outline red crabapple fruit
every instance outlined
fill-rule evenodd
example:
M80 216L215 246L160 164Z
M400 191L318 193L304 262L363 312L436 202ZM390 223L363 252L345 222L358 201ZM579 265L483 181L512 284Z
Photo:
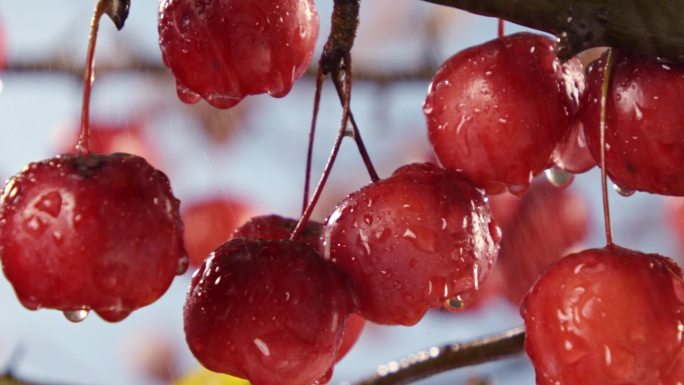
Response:
M566 384L603 385L637 384L642 385L675 385L684 383L684 276L681 270L671 259L654 254L646 254L613 246L607 248L586 250L566 257L554 264L541 276L523 302L521 311L527 328L526 350L535 368L538 385Z
M615 184L626 190L636 190L665 195L684 195L684 131L684 65L666 62L639 54L619 51L615 57L606 104L606 161L607 173ZM582 102L580 115L584 125L586 138L594 158L600 159L600 107L601 89L606 59L605 55L587 67L587 91Z
M231 235L238 225L251 216L251 209L244 202L232 198L216 197L193 203L182 210L182 217L185 229L184 234L184 240L191 266L200 266L204 260L214 249L231 238Z
M284 240L289 239L299 221L276 215L264 215L252 218L236 229L231 237L236 238L240 237L244 238L257 239ZM308 221L303 230L296 241L303 243L317 251L321 251L322 224L314 221Z
M0 203L0 256L4 272L24 306L34 310L42 307L62 310L70 320L81 320L91 309L104 319L112 322L122 320L132 311L155 301L166 291L175 275L188 269L182 237L182 224L179 213L179 201L173 196L167 177L140 157L124 154L102 155L91 154L87 159L76 155L65 155L31 164L7 182Z
M418 322L428 309L442 306L445 301L468 295L475 290L491 270L496 258L500 233L490 214L484 195L459 173L428 164L413 164L399 168L390 178L373 183L350 195L338 205L324 226L325 256L342 269L348 280L360 315L368 320L382 324L412 325Z
M287 240L293 232L298 222L297 220L276 215L265 215L252 218L234 231L233 238L242 238L272 240ZM346 324L341 343L336 354L336 362L342 359L357 341L365 325L365 320L360 316L356 314L351 314ZM311 220L307 222L296 241L302 243L319 252L323 249L321 236L323 231L323 224Z
M319 380L324 383L329 378L344 328L352 303L345 286L344 279L332 265L311 248L299 242L287 240L262 240L235 238L221 245L203 264L193 277L184 309L184 319L186 339L193 354L208 369L248 379L252 385L309 385Z
M563 64L555 54L553 41L545 36L528 33L520 33L499 38L462 51L448 59L437 72L432 82L423 108L427 119L429 139L438 158L445 168L461 171L478 186L484 188L490 193L499 193L507 187L513 192L524 191L534 177L550 165L553 150L569 129L584 83L581 64L575 59Z
M533 184L528 193L523 196L519 207L512 219L507 225L502 227L502 236L496 269L502 272L505 283L504 293L511 302L517 305L529 290L536 279L549 265L562 257L587 234L589 219L589 210L584 201L571 190L554 187L543 179Z
M159 40L164 62L171 70L176 78L179 97L186 103L195 103L202 97L215 107L222 108L232 107L248 95L267 93L275 97L283 97L289 92L294 81L303 75L311 60L319 28L319 21L313 0L162 0L159 9Z

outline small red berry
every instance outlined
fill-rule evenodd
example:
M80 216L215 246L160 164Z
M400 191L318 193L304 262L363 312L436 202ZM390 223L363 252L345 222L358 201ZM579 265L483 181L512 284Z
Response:
M574 59L563 65L555 54L553 41L545 36L528 33L520 33L507 36L464 50L448 59L437 72L431 84L424 106L430 141L440 162L447 168L461 171L478 186L484 188L490 193L497 193L510 186L511 191L523 191L534 177L550 165L553 150L569 129L583 85L582 65Z
M217 108L230 108L248 95L267 93L275 97L283 97L290 91L294 80L302 76L311 60L318 33L319 21L313 0L162 0L159 9L159 40L164 62L171 70L176 78L179 96L184 102L195 103L202 97Z
M297 220L276 215L265 215L252 218L234 231L233 238L242 238L272 240L288 240L293 232L298 222ZM366 321L360 316L356 314L351 314L346 323L341 343L336 354L336 362L342 359L357 341L362 331ZM302 243L319 252L323 250L322 240L323 224L310 220L306 224L296 241Z
M536 283L521 305L527 331L526 350L535 366L537 385L569 384L598 385L638 384L643 385L676 385L684 382L684 276L680 268L670 259L654 254L646 254L614 246L601 249L593 249L570 255L551 266Z
M251 209L243 201L224 197L215 197L190 204L181 212L185 228L184 237L185 243L188 253L190 264L194 266L200 266L204 260L217 247L231 238L231 235L238 225L251 215Z
M684 72L684 65L666 62L639 54L619 51L615 56L606 103L606 161L607 173L615 184L626 190L635 190L666 195L684 195L684 145L684 131L682 124L684 118ZM606 55L587 67L587 89L580 113L589 147L595 159L600 159L600 102Z
M411 325L419 321L428 309L442 306L444 301L467 295L476 290L493 266L498 248L499 229L492 220L484 195L459 173L442 169L434 165L416 164L400 168L389 178L373 183L350 195L342 201L328 219L324 227L325 255L345 272L360 313L365 318L376 323Z
M265 215L251 218L251 219L236 229L231 237L235 238L242 237L242 238L259 239L282 240L289 239L299 221L276 215ZM322 251L322 223L309 220L296 241L303 243L317 251Z
M34 310L43 307L61 310L77 321L91 308L107 321L119 321L136 309L154 302L165 292L175 275L188 269L182 238L182 225L179 213L179 202L172 194L167 177L139 157L125 154L105 155L92 154L87 159L76 155L65 155L31 164L7 182L0 203L0 255L4 272L23 305Z
M296 241L262 240L236 238L219 247L194 275L184 309L185 334L188 344L195 357L208 369L248 379L252 385L309 385L320 379L329 378L351 305L342 276L314 250Z

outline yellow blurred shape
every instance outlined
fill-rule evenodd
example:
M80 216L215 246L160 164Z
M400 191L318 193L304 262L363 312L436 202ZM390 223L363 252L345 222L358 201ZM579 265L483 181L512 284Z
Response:
M187 374L176 381L173 385L249 385L250 383L246 380L228 375L212 372L204 368L200 368Z

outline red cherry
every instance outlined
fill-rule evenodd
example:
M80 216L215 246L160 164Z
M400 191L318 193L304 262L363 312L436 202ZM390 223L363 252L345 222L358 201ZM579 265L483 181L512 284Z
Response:
M298 222L297 220L276 215L265 215L251 218L251 219L235 230L232 237L236 238L240 237L254 239L284 240L289 239ZM308 221L299 237L298 236L297 241L303 243L317 251L322 251L321 242L322 224L314 221Z
M503 235L499 252L497 269L502 272L505 283L505 295L513 304L519 304L534 282L546 267L562 257L586 235L589 222L589 210L584 201L570 190L554 187L544 179L532 185L531 189L522 199L519 207L512 219L502 230Z
M164 61L176 77L179 96L185 103L194 103L202 97L217 108L231 108L247 95L267 93L275 97L283 97L288 93L294 80L302 76L311 60L318 33L319 23L318 16L312 0L162 0L159 9L159 39Z
M550 165L552 152L569 128L583 84L581 65L574 59L568 64L562 64L555 54L553 40L543 36L529 33L521 33L507 36L464 50L448 59L437 72L431 84L424 106L430 140L441 163L447 168L461 171L477 185L492 193L499 193L507 186L512 186L510 191L523 191L533 178Z
M195 357L208 369L248 379L254 385L309 385L330 375L336 351L340 343L344 327L351 305L342 276L316 252L307 246L295 241L263 240L236 238L219 247L194 275L184 309L186 339Z
M23 305L33 310L43 307L61 310L75 320L84 317L91 308L107 321L120 321L132 311L153 302L166 291L175 274L184 272L188 266L182 241L182 225L178 211L180 203L172 194L167 177L138 156L120 154L107 156L93 154L88 158L66 155L32 164L8 181L2 196L0 210L0 255L4 272Z
M234 231L233 238L243 238L273 240L285 240L289 239L298 222L297 220L276 215L265 215L252 218ZM336 362L340 361L354 345L358 339L362 331L366 321L360 316L355 314L351 314L347 321L344 331L342 341L336 354ZM296 241L302 243L319 252L323 249L321 236L323 231L323 224L311 220L307 222Z
M619 51L615 57L606 104L606 159L607 173L615 184L626 190L637 190L666 195L684 195L684 148L681 144L684 140L684 131L680 128L684 117L684 110L680 102L684 97L684 66L629 52ZM606 55L587 67L588 89L582 104L581 116L588 145L596 160L600 157L600 109L601 87L606 59Z
M635 384L644 385L678 384L684 381L684 276L680 268L670 259L654 254L646 254L613 246L602 249L587 250L566 257L550 267L539 279L523 302L522 313L527 330L526 350L534 365L538 385L566 384L601 385Z
M419 321L429 307L441 307L445 300L453 299L477 289L479 284L492 268L498 247L499 229L490 217L490 211L483 194L460 174L430 165L417 164L401 168L390 177L371 184L352 194L342 201L328 219L324 227L326 256L343 270L348 279L360 313L365 318L376 323L411 325Z
M189 205L182 211L182 216L185 227L184 238L190 262L194 266L200 266L204 260L217 247L231 238L231 235L238 225L251 215L251 209L241 201L224 197L215 197Z

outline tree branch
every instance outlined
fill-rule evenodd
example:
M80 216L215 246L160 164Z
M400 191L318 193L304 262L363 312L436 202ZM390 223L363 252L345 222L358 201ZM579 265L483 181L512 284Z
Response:
M502 333L468 342L450 344L439 348L435 347L419 352L397 362L392 362L379 368L377 374L359 382L355 385L396 385L422 379L454 369L491 361L522 352L524 347L525 332L524 327L520 326Z
M515 23L554 34L561 39L559 54L563 57L568 58L587 48L602 46L607 46L641 52L649 55L662 57L677 62L684 62L684 28L682 28L682 15L684 15L684 0L653 1L649 0L422 0L428 2L456 8L481 15L502 18Z

